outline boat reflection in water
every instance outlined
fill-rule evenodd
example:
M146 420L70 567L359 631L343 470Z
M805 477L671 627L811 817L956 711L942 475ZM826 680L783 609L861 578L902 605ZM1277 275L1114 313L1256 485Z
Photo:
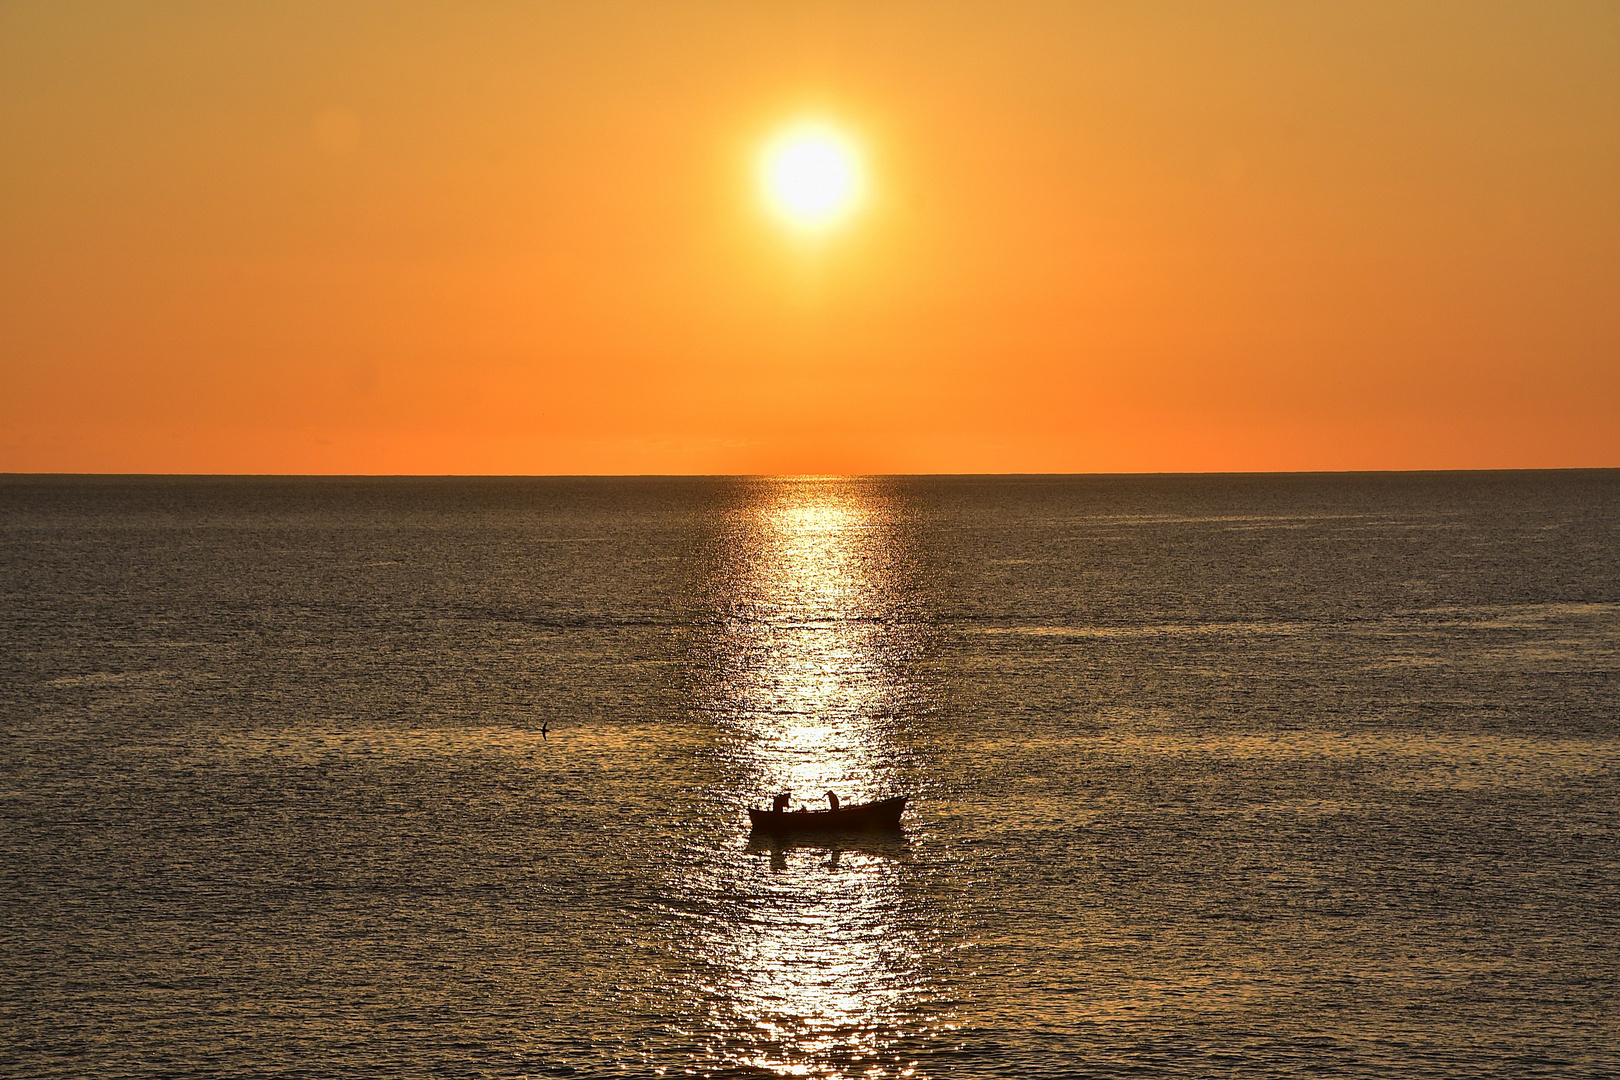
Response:
M838 869L845 854L898 861L909 858L910 850L907 839L901 831L891 833L853 833L817 835L783 835L751 833L744 850L752 856L768 856L771 869L778 872L787 870L789 856L801 853L814 856L822 869Z
M943 919L921 886L904 834L745 837L748 806L768 805L774 792L793 791L796 805L834 790L849 804L916 790L922 770L913 727L925 705L913 671L919 623L904 584L913 573L881 481L764 482L733 523L712 586L716 618L698 689L699 708L714 719L716 769L725 780L730 836L680 874L681 905L697 923L692 1008L708 1012L685 1030L704 1041L698 1071L753 1071L786 1075L851 1076L909 1075L918 1055L950 1027L937 1001L937 959Z

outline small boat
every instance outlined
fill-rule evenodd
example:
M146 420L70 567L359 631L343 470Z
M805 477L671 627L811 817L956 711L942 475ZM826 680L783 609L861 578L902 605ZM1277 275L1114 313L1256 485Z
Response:
M900 829L900 819L908 799L902 796L866 803L841 806L837 809L776 811L748 808L753 832L778 836L807 833L867 832L892 831Z

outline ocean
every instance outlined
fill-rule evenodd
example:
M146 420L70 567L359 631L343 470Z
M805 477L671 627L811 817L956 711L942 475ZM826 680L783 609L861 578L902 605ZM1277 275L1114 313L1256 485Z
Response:
M460 1077L1620 1076L1620 471L1331 475L726 479L0 478L0 1072L7 1076ZM750 840L746 811L787 789L795 806L909 795L900 835L795 844Z

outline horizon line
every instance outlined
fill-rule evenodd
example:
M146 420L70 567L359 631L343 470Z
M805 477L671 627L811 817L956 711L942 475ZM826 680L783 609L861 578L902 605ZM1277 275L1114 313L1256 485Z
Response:
M1590 466L1474 468L1262 470L1042 472L792 473L245 473L221 472L0 472L0 481L23 479L241 479L420 480L441 479L486 480L651 480L700 479L751 480L774 479L892 479L896 478L1001 479L1159 477L1406 476L1433 475L1620 472L1620 466Z

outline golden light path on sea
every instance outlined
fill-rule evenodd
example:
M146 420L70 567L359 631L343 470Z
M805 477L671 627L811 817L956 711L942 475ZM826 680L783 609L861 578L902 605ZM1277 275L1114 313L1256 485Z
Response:
M849 803L897 793L895 718L906 689L896 653L899 641L885 616L895 609L892 538L885 506L870 488L839 481L772 482L737 519L717 663L722 674L713 688L713 706L727 727L744 799L761 806L775 791L791 790L794 805L824 805L828 789ZM903 876L906 845L900 838L816 843L801 847L749 840L747 860L706 867L705 893L737 896L735 915L704 920L699 949L734 1038L712 1050L718 1064L790 1076L910 1076L913 1066L896 1044L919 1029L917 998L922 942L907 913Z

